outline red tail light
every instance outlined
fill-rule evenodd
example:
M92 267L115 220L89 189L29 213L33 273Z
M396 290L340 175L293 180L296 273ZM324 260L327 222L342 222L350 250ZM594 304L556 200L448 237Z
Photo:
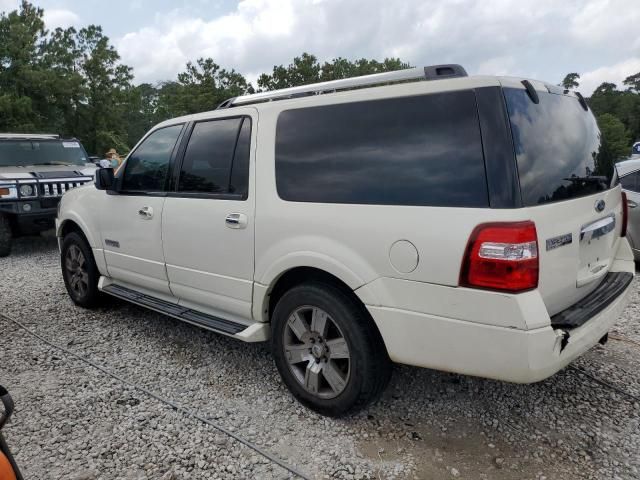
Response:
M463 286L514 292L519 292L536 288L538 284L539 265L537 235L535 224L530 221L507 223L488 223L477 226L471 234L463 261L459 283Z
M628 210L629 208L626 194L623 190L622 195L622 220L621 233L621 237L625 237L627 232L628 218Z

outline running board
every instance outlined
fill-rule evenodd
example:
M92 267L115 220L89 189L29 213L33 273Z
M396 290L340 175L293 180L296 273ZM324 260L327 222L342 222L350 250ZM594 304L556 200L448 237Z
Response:
M245 325L213 316L150 296L122 286L114 284L111 284L106 286L102 287L101 291L124 300L130 302L143 306L167 315L204 328L229 335L235 335L248 328Z

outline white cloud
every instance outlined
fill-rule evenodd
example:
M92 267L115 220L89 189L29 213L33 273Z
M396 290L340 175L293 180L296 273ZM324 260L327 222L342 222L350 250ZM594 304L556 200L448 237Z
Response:
M0 0L0 13L4 13L3 12L7 13L11 11L16 10L19 6L19 1L17 0Z
M62 28L66 28L80 24L80 17L72 11L63 9L46 9L44 13L44 20L46 28L52 30L59 27Z
M274 64L285 64L304 51L317 55L321 61L340 56L349 58L398 56L415 65L443 63L460 63L471 73L523 75L558 83L568 71L593 72L606 65L616 65L640 56L640 37L636 31L640 22L640 0L594 0L585 7L583 0L495 0L484 2L472 0L407 0L399 1L377 0L241 0L234 11L213 19L199 18L193 12L182 9L155 15L148 24L119 38L116 43L124 62L134 67L137 81L155 81L174 78L187 61L210 56L223 67L236 69L250 78L271 70Z
M612 65L599 68L582 74L579 81L580 85L579 90L583 95L588 96L601 84L605 82L615 83L620 90L626 88L622 83L625 78L633 74L640 72L640 57L635 57Z

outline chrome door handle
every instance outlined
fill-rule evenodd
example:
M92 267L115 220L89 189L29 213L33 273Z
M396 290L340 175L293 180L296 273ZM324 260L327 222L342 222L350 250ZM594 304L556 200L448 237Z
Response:
M138 210L138 214L144 219L149 219L153 218L153 208L148 206L144 206Z
M247 224L247 216L243 214L239 213L232 213L228 214L225 220L226 226L233 229L242 229L246 228Z
M628 209L629 208L634 208L638 207L638 203L635 202L631 200L627 200Z

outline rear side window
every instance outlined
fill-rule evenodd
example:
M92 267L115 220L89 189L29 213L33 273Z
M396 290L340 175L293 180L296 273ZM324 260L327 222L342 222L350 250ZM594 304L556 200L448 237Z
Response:
M475 98L473 91L459 91L412 97L396 98L290 110L280 113L277 124L275 157L277 187L280 198L290 201L336 203L435 206L488 207L488 198L484 164Z
M612 174L612 167L600 158L600 133L591 111L584 111L577 98L570 96L538 92L540 102L536 105L528 96L525 89L505 88L504 91L510 119L517 161L523 204L529 206L570 199L592 194L608 189Z
M178 191L192 193L226 194L228 193L246 195L248 184L249 150L250 136L250 118L232 118L199 122L195 124L186 149L179 179Z
M620 183L622 188L635 192L640 192L640 172L635 172L624 176L620 178Z

